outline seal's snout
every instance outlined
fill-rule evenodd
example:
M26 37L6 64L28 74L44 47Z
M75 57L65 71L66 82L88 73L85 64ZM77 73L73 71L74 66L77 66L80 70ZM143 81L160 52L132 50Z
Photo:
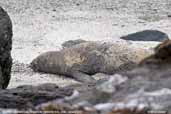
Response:
M34 60L30 63L29 67L34 71L38 71L37 66L37 62L38 61Z

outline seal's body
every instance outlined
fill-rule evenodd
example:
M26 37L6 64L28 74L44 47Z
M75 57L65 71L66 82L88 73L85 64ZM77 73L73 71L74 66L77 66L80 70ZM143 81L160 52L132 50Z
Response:
M64 49L60 51L55 51L47 52L42 54L36 58L31 62L31 67L34 71L43 72L47 73L60 74L73 77L78 80L81 81L86 82L90 82L94 79L88 75L90 75L96 74L94 73L98 73L113 74L119 71L132 69L140 60L152 53L140 48L138 49L133 48L135 47L129 47L128 45L124 45L119 43L99 42L86 42L84 43L78 44L69 48Z

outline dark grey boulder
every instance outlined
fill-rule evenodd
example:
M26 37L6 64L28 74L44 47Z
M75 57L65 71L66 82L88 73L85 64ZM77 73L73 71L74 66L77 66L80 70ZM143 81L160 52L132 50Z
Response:
M143 30L145 31L140 31L135 33L129 34L125 36L122 36L121 39L135 41L162 41L169 38L167 34L163 32L156 30Z
M4 11L0 6L0 88L3 89L7 88L8 85L10 80L11 75L9 74L11 74L12 60L11 54L12 44L12 38L13 34L12 29L12 23L10 18L6 11Z
M17 87L17 88L1 90L0 93L0 108L3 109L21 109L19 110L33 109L38 105L42 103L44 103L53 100L57 99L61 99L67 96L68 96L72 95L73 91L74 90L65 88L67 89L60 88L56 85L55 84L45 83L47 84L42 84L38 86L25 85Z

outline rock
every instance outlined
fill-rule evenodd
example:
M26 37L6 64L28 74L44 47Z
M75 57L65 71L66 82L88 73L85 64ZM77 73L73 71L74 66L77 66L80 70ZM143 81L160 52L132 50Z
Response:
M7 88L8 85L10 80L11 75L9 74L11 74L12 60L11 54L12 44L12 38L13 34L12 29L12 23L9 16L8 15L6 11L4 11L0 6L0 88L3 89Z
M42 103L47 102L52 100L64 98L65 96L69 96L72 95L73 90L71 89L67 89L59 88L57 85L53 84L41 84L43 85L36 86L32 86L28 85L20 86L16 88L3 90L0 91L0 108L3 109L23 109L21 110L28 109L33 109L38 105Z
M167 67L168 68L170 66L171 62L171 40L167 39L169 40L166 40L164 41L155 48L155 53L141 61L140 64L142 66L147 66L145 67L149 66L147 67L151 66L163 68Z
M44 53L39 56L32 61L30 66L34 71L39 72L51 73L55 74L59 74L67 76L74 78L79 81L84 82L95 82L95 80L89 75L93 75L97 73L113 74L117 72L126 70L130 70L136 66L138 62L142 60L144 58L152 53L152 51L137 47L133 46L129 43L125 43L121 42L87 42L79 44L69 48L64 49L60 51L53 51Z
M78 89L78 87L71 86L72 89L78 90L79 93L79 97L76 98L78 99L73 98L75 99L71 99L67 102L69 102L73 105L77 107L79 106L83 106L87 104L84 104L84 101L86 101L86 102L91 104L91 106L95 105L99 103L104 103L109 100L110 100L113 95L116 91L116 90L115 86L120 84L126 81L128 79L125 77L123 77L117 74L116 74L112 76L106 80L101 80L96 82L96 84L92 86L87 86L90 88L86 90L84 88L85 86L86 88L88 87L84 85L84 87L83 86L79 86L83 88L82 89L82 90L84 89L84 91L79 91L81 90L80 88ZM93 94L96 93L96 95Z
M145 30L143 31L142 31L134 33L124 36L123 36L120 38L126 40L139 41L162 41L169 38L167 34L163 32L156 30Z
M113 96L114 97L110 100L116 104L112 107L119 108L123 108L121 109L128 108L135 108L140 109L145 108L151 110L161 110L166 112L169 111L170 113L171 102L170 104L171 96L171 77L170 79L171 71L170 72L171 64L171 40L165 40L155 48L155 53L141 61L138 67L131 71L121 74L124 76L128 77L128 80L121 84L116 86L117 90Z
M124 74L123 78L125 77L129 77L129 79L117 84L113 83L107 83L111 81L105 81L99 85L100 84L97 85L93 88L83 92L79 94L80 95L73 99L68 100L70 101L63 100L63 105L56 101L56 104L53 101L53 107L57 104L60 104L60 106L68 106L65 104L70 104L71 108L76 110L81 109L81 110L86 112L87 111L98 112L98 114L112 114L118 112L122 112L126 111L129 114L138 114L141 112L142 114L146 114L146 110L153 111L151 110L167 111L171 111L170 109L171 103L170 104L171 97L170 72L165 72L159 73L160 71L153 73L150 72L155 72L148 69L142 70L138 70L132 71L128 73ZM103 86L106 87L106 83L110 84L107 87L107 89L98 89L99 86ZM111 89L112 91L107 91Z
M69 48L75 45L87 42L87 41L80 39L76 39L78 40L71 40L67 41L62 44L63 48Z

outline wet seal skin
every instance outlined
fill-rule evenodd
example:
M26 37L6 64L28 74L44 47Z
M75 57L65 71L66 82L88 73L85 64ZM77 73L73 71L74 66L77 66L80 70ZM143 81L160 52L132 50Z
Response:
M128 44L124 45L120 43L120 45L118 42L114 43L108 42L92 42L88 41L90 42L79 43L81 44L76 43L76 45L69 48L64 48L63 50L59 51L51 51L41 54L31 62L30 66L34 71L39 72L49 73L56 74L64 75L70 77L71 77L79 81L87 83L91 83L95 81L91 76L97 73L113 74L120 71L129 70L135 67L139 61L140 61L145 57L151 54L151 50L150 52L141 48L130 47Z

